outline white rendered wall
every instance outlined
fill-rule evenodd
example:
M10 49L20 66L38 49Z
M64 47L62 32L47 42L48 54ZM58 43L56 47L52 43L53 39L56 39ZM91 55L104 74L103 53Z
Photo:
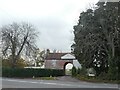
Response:
M81 64L77 61L79 60L73 60L73 64L77 69L80 68L81 68Z

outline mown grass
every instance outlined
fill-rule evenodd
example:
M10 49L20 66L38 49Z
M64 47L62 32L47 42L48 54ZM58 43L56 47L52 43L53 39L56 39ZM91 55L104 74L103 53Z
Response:
M41 80L56 80L56 77L36 77L32 79Z

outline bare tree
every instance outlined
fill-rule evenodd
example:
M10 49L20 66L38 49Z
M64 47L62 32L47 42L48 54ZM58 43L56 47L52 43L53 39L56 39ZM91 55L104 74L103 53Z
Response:
M24 52L24 55L30 56L34 51L35 47L36 49L35 41L37 40L35 40L37 36L37 33L33 25L26 23L19 23L21 24L16 23L12 23L12 24L4 26L1 28L2 36L2 52L4 56L12 56L11 63L12 61L12 67L15 68L16 66L17 59L18 61L20 57Z

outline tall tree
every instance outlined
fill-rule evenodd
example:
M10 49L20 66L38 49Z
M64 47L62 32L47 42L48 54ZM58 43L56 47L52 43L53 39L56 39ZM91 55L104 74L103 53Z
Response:
M20 58L20 54L21 56L24 52L24 54L30 56L31 54L34 50L36 48L35 41L37 34L37 33L33 25L26 23L19 23L21 24L15 23L11 23L13 24L3 26L1 29L2 37L2 52L4 56L10 56L11 54L12 58L11 59L12 63L12 67L15 68L16 66L17 60L21 59Z
M118 61L118 58L115 58L119 56L118 53L120 53L119 49L120 47L120 30L118 21L119 23L120 21L120 14L119 16L118 11L119 5L120 3L116 2L98 2L97 5L96 9L89 9L86 11L81 13L80 15L78 24L75 26L74 27L74 33L75 37L74 39L75 43L72 45L73 51L74 52L76 57L80 62L83 66L88 68L90 67L94 67L94 69L96 69L98 75L102 72L106 72L108 71L108 67L113 67L113 62L115 62L114 68L118 67L116 62Z
M120 49L120 45L119 47L120 43L119 44L120 40L120 24L119 26L120 18L119 9L120 3L118 2L112 2L102 3L100 2L97 4L99 8L96 11L97 14L99 14L98 17L99 15L98 21L99 19L99 25L100 23L102 30L100 31L104 34L101 34L104 36L104 40L106 44L104 44L105 49L107 53L107 58L109 66L109 71L108 71L111 75L112 78L116 77L113 75L117 75L118 71L118 65L120 57L119 58Z

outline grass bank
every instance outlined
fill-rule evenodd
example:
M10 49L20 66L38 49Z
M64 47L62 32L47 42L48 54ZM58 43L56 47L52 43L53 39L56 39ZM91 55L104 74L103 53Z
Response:
M98 83L109 83L116 84L120 84L120 80L105 80L98 77L91 77L83 75L76 75L78 76L74 76L78 79L84 81Z

